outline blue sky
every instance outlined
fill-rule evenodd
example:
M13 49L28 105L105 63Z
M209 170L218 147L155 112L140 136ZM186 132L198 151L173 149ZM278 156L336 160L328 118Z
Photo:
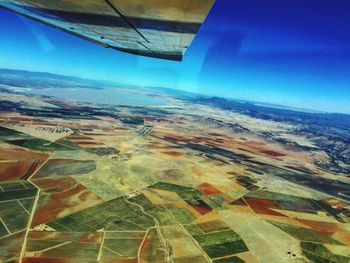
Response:
M146 86L160 86L225 97L279 104L288 106L334 112L350 113L350 15L350 2L346 0L264 0L217 0L210 14L184 58L183 63L135 56L104 48L51 28L0 9L0 67L50 72L60 74L115 81Z

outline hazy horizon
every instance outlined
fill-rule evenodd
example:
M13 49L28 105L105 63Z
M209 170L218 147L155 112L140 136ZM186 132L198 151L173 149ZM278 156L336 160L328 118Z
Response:
M185 92L194 95L209 97L216 98L214 97L235 101L251 103L259 106L277 108L294 111L298 111L310 113L318 113L339 114L350 115L350 113L335 112L329 111L325 111L317 110L309 108L298 108L286 105L270 103L262 101L258 101L248 100L238 98L230 97L223 97L218 95L212 94L205 94L194 91L189 91L173 88L162 87L146 86L133 85L125 83L119 82L100 79L91 79L78 76L57 74L53 72L37 71L32 71L20 69L12 68L0 68L0 70L22 71L25 72L41 74L49 74L55 76L70 78L75 78L88 81L94 81L103 83L104 82L109 82L110 85L126 85L122 88L142 88L157 89L159 88L172 90L180 92ZM113 89L118 87L110 86L103 87L104 88L109 88ZM63 98L68 99L68 96ZM52 89L50 88L43 88L46 89ZM41 94L36 94L39 95ZM87 102L89 101L84 101Z

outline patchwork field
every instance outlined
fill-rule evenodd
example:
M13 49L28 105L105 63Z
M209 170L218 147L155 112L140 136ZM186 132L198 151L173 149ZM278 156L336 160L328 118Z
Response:
M162 262L185 263L209 262L220 263L251 262L277 263L288 262L313 262L344 263L350 261L350 178L346 170L347 161L334 160L335 148L330 152L314 139L325 135L315 129L315 136L300 123L252 116L245 111L228 110L207 101L198 101L158 92L155 96L170 102L165 106L133 107L90 104L46 97L13 93L9 92L0 98L0 262L77 263L103 262L110 263L158 263ZM8 108L8 101L17 106Z

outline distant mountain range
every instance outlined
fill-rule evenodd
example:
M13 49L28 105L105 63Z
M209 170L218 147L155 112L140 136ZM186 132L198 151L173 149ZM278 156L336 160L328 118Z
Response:
M125 85L123 84L108 81L94 80L76 77L70 76L66 76L44 72L35 72L23 70L6 69L0 68L0 83L12 86L27 88L45 88L54 87L71 88L72 86L76 87L87 88L100 89L105 87L123 85L125 88Z
M222 107L229 109L244 110L249 106L249 111L252 115L254 113L253 107L256 112L264 112L264 114L268 113L285 111L283 115L293 115L294 118L297 115L302 118L306 116L321 117L321 119L332 119L336 118L341 126L344 121L346 126L348 126L350 121L350 115L334 113L327 113L306 109L302 109L267 103L239 100L237 99L221 98L174 89L161 87L141 87L128 84L109 81L88 79L71 76L67 76L44 72L35 72L23 70L8 69L0 68L0 84L3 84L16 87L31 88L39 89L42 88L73 88L79 88L102 89L107 87L120 88L136 88L150 89L164 92L170 95L178 97L182 99L186 99L214 104L218 104ZM300 112L300 114L296 114L292 112Z

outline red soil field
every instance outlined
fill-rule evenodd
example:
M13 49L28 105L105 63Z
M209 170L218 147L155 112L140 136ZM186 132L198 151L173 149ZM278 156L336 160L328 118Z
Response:
M340 200L333 198L327 198L329 199L324 199L323 202L331 206L335 206L340 208L344 208L348 206L348 204Z
M249 197L245 198L244 197L244 201L250 206L253 211L259 214L265 214L270 215L281 216L285 217L285 215L279 213L272 210L270 209L281 209L271 200L265 199L247 198Z
M162 153L170 156L177 157L183 156L184 154L180 152L174 151L163 151Z
M36 152L14 146L14 147L9 148L1 147L0 150L0 160L16 160L20 161L37 160L45 160L48 158L48 154Z
M39 198L37 208L35 212L32 224L33 227L59 218L64 216L101 203L104 201L94 193L90 191L85 187L69 177L62 177L58 178L52 178L34 179L33 182L43 191Z
M261 151L261 153L274 157L281 157L286 155L283 154L275 151L269 150L264 150L266 151Z
M222 192L210 184L208 183L205 183L198 185L196 188L206 195L209 195L222 194Z
M202 215L204 215L211 212L212 210L211 208L199 206L192 206L194 209Z
M330 236L331 235L340 230L337 224L333 223L324 222L314 221L310 220L296 219L297 220L305 225L310 227L316 231Z
M202 215L204 215L211 212L212 210L212 208L205 204L201 205L191 205L191 207L193 207L196 211Z
M13 181L17 180L26 179L32 175L42 164L48 157L48 154L42 153L34 152L19 148L0 148L0 161L10 161L8 162L2 162L0 168L0 182Z
M32 175L37 169L43 163L39 161L18 161L20 162L1 163L0 170L0 182L7 182L19 180L24 179L22 180L26 179Z
M149 234L151 233L148 233L143 242L140 250L140 253L147 253L147 252L149 245L150 239L153 237Z

